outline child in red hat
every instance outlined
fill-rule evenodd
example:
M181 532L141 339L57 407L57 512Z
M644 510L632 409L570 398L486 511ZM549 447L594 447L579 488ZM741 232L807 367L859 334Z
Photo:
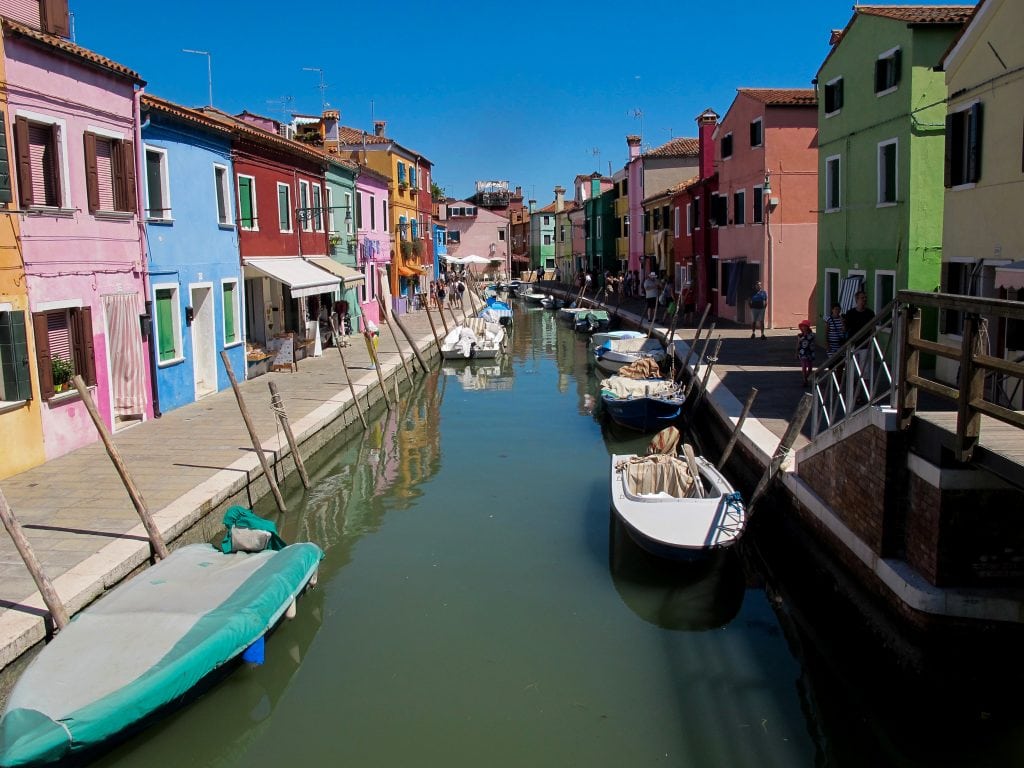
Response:
M815 353L815 335L811 329L811 325L809 321L805 320L799 323L799 331L797 339L797 356L800 361L803 378L803 384L806 388L810 382L810 376L813 370Z

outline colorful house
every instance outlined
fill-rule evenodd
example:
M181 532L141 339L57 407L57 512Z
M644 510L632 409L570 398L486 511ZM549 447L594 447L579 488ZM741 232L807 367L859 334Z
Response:
M439 212L446 228L448 255L461 258L473 254L490 260L488 264L469 265L469 269L477 273L489 272L496 273L507 269L509 254L506 246L509 240L509 219L506 211L481 208L466 200L449 199L439 206Z
M242 293L236 229L230 130L222 124L192 110L150 95L142 96L141 107L144 179L143 211L146 224L146 246L150 288L155 379L154 411L166 412L231 386L219 352L226 351L236 376L246 376L245 339L242 312Z
M853 15L842 32L833 32L833 47L817 73L819 139L818 144L818 315L826 314L832 303L840 301L841 285L866 287L869 305L877 312L887 304L898 289L933 291L939 287L942 258L943 159L947 92L943 73L935 71L943 55L973 11L973 6L873 6L855 6ZM926 333L934 329L934 319L925 318ZM843 301L852 301L852 291L846 290Z
M555 221L556 205L554 201L540 210L536 210L536 201L530 200L530 231L529 238L531 267L548 270L555 268Z
M329 258L312 260L316 265L333 273L340 278L340 290L333 303L333 309L338 311L339 321L349 330L359 329L361 316L360 291L365 284L365 276L358 265L358 240L357 225L358 213L356 179L358 168L353 162L325 152L325 194L323 215L327 225Z
M971 20L941 61L949 96L946 118L942 292L993 298L1021 300L1024 296L1024 227L1019 219L1024 208L1024 193L1021 130L1024 119L1024 81L1017 74L1024 65L1024 50L1019 41L1024 28L1024 4L1007 0L981 0ZM1003 320L990 322L991 355L1018 361L1024 352L1024 323ZM939 340L960 346L964 315L949 311L940 317ZM952 385L956 383L958 363L940 358L936 360L938 376ZM1022 408L1020 391L1010 394L1011 407Z
M814 89L781 89L741 88L717 129L715 147L718 164L719 189L710 206L718 228L721 295L715 309L717 316L745 324L750 321L747 303L755 282L761 282L770 295L764 324L770 328L795 328L805 318L815 317L815 290L817 271L817 215L815 211L817 192L817 116L816 97Z
M389 178L364 166L359 166L356 182L357 206L356 210L358 266L364 277L364 283L356 290L362 316L379 325L381 320L377 293L382 283L388 284L388 267L391 263L392 242L389 225Z
M521 274L522 270L529 269L531 264L530 233L530 212L528 208L510 209L510 230L512 262L514 275Z
M55 8L66 23L66 5L46 3L46 18L40 18L41 3L15 3L27 23L2 20L8 106L6 118L14 137L13 150L23 258L35 355L28 368L39 398L45 459L57 457L96 440L96 430L77 393L64 382L65 373L80 374L90 388L106 426L114 431L152 416L146 301L149 295L138 212L136 112L141 77L128 68L67 41L67 25L53 26Z
M611 178L602 176L597 172L584 176L576 176L576 199L581 201L584 214L583 239L583 255L589 269L596 274L603 275L605 270L617 271L619 266L615 254L615 241L613 206L613 182Z
M577 250L574 246L574 241L579 241L574 230L571 215L579 210L580 204L575 200L565 201L565 188L557 185L554 189L555 196L554 209L554 259L562 274L570 275L577 271L589 268L585 260L584 248Z

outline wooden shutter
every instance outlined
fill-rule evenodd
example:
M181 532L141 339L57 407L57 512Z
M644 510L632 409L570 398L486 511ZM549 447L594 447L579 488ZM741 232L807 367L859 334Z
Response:
M901 50L897 49L894 53L891 59L892 73L892 87L896 86L900 82L901 76L901 60L902 62Z
M223 293L224 335L225 344L234 343L237 339L235 328L235 283L225 283L223 286Z
M875 63L875 85L874 89L875 93L878 93L885 89L885 60L881 59L877 59Z
M117 198L117 210L134 213L138 211L137 200L134 145L132 141L119 141L114 144L117 150L116 157L120 160L115 165L115 194Z
M245 177L238 177L237 182L238 190L239 222L242 227L247 228L253 228L252 193L252 179Z
M161 289L156 291L156 313L158 337L158 359L162 362L173 359L176 355L175 344L175 333L172 302L175 293L167 289Z
M87 188L88 209L91 214L100 209L100 201L96 144L96 135L87 132L83 135L84 143L85 164Z
M34 313L32 317L33 329L36 351L37 370L39 379L40 397L45 400L54 397L54 388L52 374L52 359L49 342L48 323L47 313Z
M13 199L13 190L11 177L9 152L6 129L5 113L0 109L0 203L10 203Z
M0 311L0 348L5 349L1 374L3 382L3 391L7 400L28 400L32 399L25 320L25 313L21 311Z
M840 78L834 85L834 110L842 109L843 104L843 88L844 80Z
M955 117L955 113L946 114L945 127L944 177L944 185L947 189L953 186L952 175L953 132Z
M50 34L66 38L70 36L70 24L68 4L67 0L41 0L40 5L42 26L44 31Z
M978 102L971 106L967 115L967 134L966 183L973 183L980 180L981 172L982 132L982 104Z
M29 146L29 128L27 119L23 117L16 117L15 122L15 141L20 205L24 208L30 207L34 204L32 180L31 161Z
M74 362L76 373L82 376L88 386L94 386L97 382L96 377L94 345L92 327L91 308L87 307L70 309L70 319L72 327Z

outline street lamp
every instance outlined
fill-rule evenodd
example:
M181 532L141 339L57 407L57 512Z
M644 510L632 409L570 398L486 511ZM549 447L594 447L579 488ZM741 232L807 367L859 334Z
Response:
M182 49L182 52L206 56L208 60L208 92L209 106L213 107L212 76L212 57L209 51L190 49Z

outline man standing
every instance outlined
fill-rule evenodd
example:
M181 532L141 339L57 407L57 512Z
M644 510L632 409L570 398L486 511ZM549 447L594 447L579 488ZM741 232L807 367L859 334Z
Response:
M866 306L867 297L865 290L860 290L855 295L855 304L844 316L847 338L852 338L859 331L873 320L875 316L873 311Z
M646 315L648 321L653 322L655 315L659 289L656 273L652 271L644 281L642 285L646 302Z
M755 338L757 325L760 324L761 330L761 339L766 338L765 334L764 319L767 302L768 298L767 293L763 288L762 283L758 281L754 285L754 292L748 301L748 305L751 310L751 339Z

